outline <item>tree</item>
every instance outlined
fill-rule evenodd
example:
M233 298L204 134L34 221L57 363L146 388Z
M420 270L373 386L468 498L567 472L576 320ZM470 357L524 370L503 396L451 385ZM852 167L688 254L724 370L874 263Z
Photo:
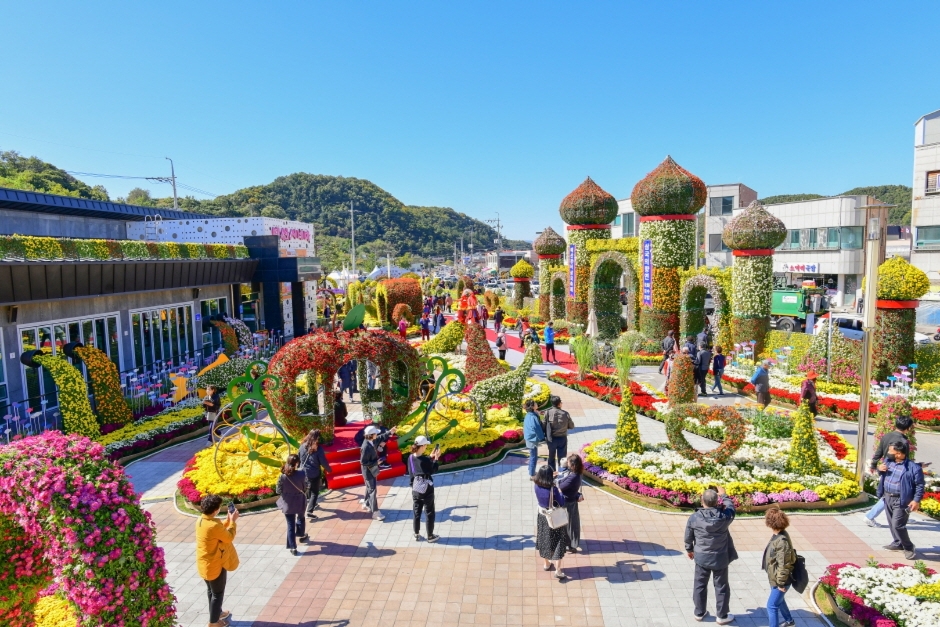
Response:
M137 187L133 188L135 189L130 190L124 202L131 205L148 206L156 206L156 202L151 196L150 191Z
M283 219L288 219L289 217L286 211L282 207L275 205L268 205L261 209L260 215L263 217Z
M35 157L24 157L15 151L0 151L0 186L18 189L97 200L108 201L109 197L104 187L99 185L92 187L60 169Z

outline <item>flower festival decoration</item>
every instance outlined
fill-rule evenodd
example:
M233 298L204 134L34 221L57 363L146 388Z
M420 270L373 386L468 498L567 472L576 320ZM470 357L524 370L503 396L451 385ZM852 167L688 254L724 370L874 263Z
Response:
M211 324L217 328L221 335L223 343L223 351L225 355L230 357L236 354L239 349L239 344L237 335L233 327L221 319L219 320L211 320Z
M722 234L723 242L733 251L732 292L732 339L735 343L755 341L755 355L762 352L765 338L769 325L773 285L773 252L785 239L787 231L784 223L766 211L761 203L755 200L740 214L732 219L725 227Z
M678 164L668 155L664 161L635 185L631 194L631 204L640 218L640 241L650 240L652 245L653 282L653 300L651 305L642 305L640 311L640 330L650 339L662 339L668 330L678 330L679 322L680 269L694 265L697 248L695 215L704 205L707 193L704 182ZM642 265L642 259L638 259L638 267Z
M615 198L595 183L591 178L587 177L584 182L563 199L559 208L559 213L567 225L569 243L576 247L575 259L569 259L569 264L574 264L575 288L575 296L567 298L567 319L578 324L586 324L588 315L588 297L590 266L590 255L586 245L589 240L610 239L610 224L617 215L618 205Z
M0 463L5 471L0 478L0 545L0 553L11 554L10 543L20 545L12 551L24 559L0 563L0 581L9 580L11 569L21 587L4 587L0 594L0 623L12 627L23 627L34 624L33 609L38 591L52 583L74 609L80 627L114 626L135 627L171 627L176 624L175 601L168 584L163 551L155 543L155 528L149 513L140 508L139 499L123 470L106 459L103 446L85 437L52 431L18 440L0 449ZM38 549L44 559L35 560Z
M705 296L711 294L714 305L714 312L710 321L713 331L713 342L715 346L731 347L729 317L730 309L730 269L705 268L698 268L698 272L685 279L681 291L681 312L680 327L682 336L695 336L705 328L706 319L705 308Z
M819 476L822 472L822 468L819 455L813 416L807 405L804 401L793 415L793 428L787 468L793 472L806 475Z
M276 417L291 436L300 439L312 428L318 428L325 434L331 435L333 431L332 407L328 414L316 416L302 415L298 412L295 381L301 372L315 371L322 381L332 381L341 366L351 360L369 360L380 368L379 378L383 407L382 411L383 423L390 427L396 426L409 411L418 397L421 374L418 352L408 343L387 332L376 330L364 331L358 330L333 333L320 330L295 339L281 348L270 360L268 372L280 378L281 385L269 394L269 398ZM444 328L457 325L453 323Z
M394 306L392 314L392 322L395 326L403 318L410 324L414 324L415 317L410 306L404 303L400 303Z
M616 372L621 394L618 417L612 448L615 453L622 456L631 453L643 453L643 447L634 405L629 376L632 365L632 355L629 350L621 347L615 351L614 359L616 366Z
M930 627L940 624L940 576L933 570L920 563L910 566L903 564L881 564L872 560L865 567L844 563L830 565L820 580L820 586L835 602L839 609L857 624L873 627L896 627L901 624L907 627Z
M376 297L378 304L378 312L383 323L388 324L392 323L392 314L396 305L403 303L408 305L413 313L422 311L422 294L420 282L412 278L400 278L398 279L387 279L380 282L376 289Z
M534 269L530 263L524 259L520 259L510 270L510 275L514 278L513 293L513 304L517 309L524 307L524 298L530 298L532 294L531 292L530 281L534 274Z
M15 235L0 235L0 259L7 261L53 261L60 260L87 261L207 258L233 259L249 257L247 247L238 245L163 242L149 242L130 240L77 239L53 237Z
M540 346L533 342L527 341L525 354L523 360L515 370L486 379L476 384L468 395L485 411L496 405L509 407L517 415L522 416L522 404L526 389L526 381L533 365L541 363L542 355Z
M668 440L676 452L687 459L693 460L703 466L722 465L742 446L746 434L746 425L739 413L734 408L722 406L706 406L690 403L676 406L667 413L665 421ZM691 446L683 433L686 422L690 418L695 420L700 427L713 422L722 423L725 433L725 439L718 448L704 453Z
M874 419L875 425L874 441L876 446L884 435L894 430L896 419L901 416L912 416L914 410L909 400L904 397L895 395L885 397ZM914 460L916 449L916 420L907 435L910 445L909 458Z
M421 346L421 352L425 355L448 353L453 352L463 342L466 328L466 324L457 320L454 320L444 326L442 330L435 336Z
M589 280L589 301L597 317L598 331L598 339L615 339L621 334L622 307L620 299L620 289L621 277L625 275L627 286L635 286L637 282L633 268L628 259L621 251L607 251L599 254L594 259ZM626 320L627 326L631 329L635 327L635 307L632 302L627 311ZM635 288L628 287L629 297L635 299Z
M467 356L465 369L466 385L472 386L481 381L503 374L504 370L494 355L489 343L486 338L486 331L478 324L467 324L465 337L467 346Z
M873 352L872 375L878 380L884 380L900 366L914 362L915 345L914 336L916 321L916 309L920 298L929 291L929 279L923 271L913 266L901 257L892 257L879 266L879 275L876 306L876 326L873 341Z
M552 313L550 309L551 297L551 282L552 268L557 264L566 246L565 240L550 227L545 227L542 232L535 240L533 244L533 249L537 254L539 266L539 283L540 287L539 304L539 316L543 321L552 320Z
M670 405L675 406L693 403L697 400L694 378L694 363L688 354L680 353L674 358L666 390Z
M85 365L88 371L94 395L95 406L101 425L125 425L133 421L133 414L124 399L122 392L119 375L117 368L104 352L94 347L76 346L73 350Z
M245 349L253 346L252 334L249 328L245 322L237 318L226 317L222 319L235 330L240 348Z
M86 384L80 371L73 366L61 356L54 356L49 353L36 353L32 355L32 361L48 370L58 389L59 405L63 420L63 428L66 433L83 435L95 439L100 435L99 425L92 411L89 401Z

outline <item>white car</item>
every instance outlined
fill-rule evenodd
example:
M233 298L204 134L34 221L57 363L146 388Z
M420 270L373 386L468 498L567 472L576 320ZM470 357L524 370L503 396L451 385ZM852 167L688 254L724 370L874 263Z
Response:
M831 316L835 321L836 328L848 339L857 340L861 340L863 336L863 321L861 315L851 314L836 314ZM927 344L931 343L931 338L923 333L914 332L914 344ZM822 323L825 319L818 319L814 328L814 333L818 333L821 327Z

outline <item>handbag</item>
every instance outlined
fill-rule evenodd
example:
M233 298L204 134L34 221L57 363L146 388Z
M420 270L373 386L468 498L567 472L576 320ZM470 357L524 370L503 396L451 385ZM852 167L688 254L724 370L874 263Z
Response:
M796 560L790 576L790 583L795 590L802 594L806 588L809 582L809 576L805 564L805 558L797 554Z
M419 475L415 472L414 463L414 457L413 455L409 457L409 461L413 478L412 487L413 492L420 495L424 495L427 491L428 487L433 484L427 476L423 475Z
M540 508L540 512L546 519L548 525L551 529L555 529L566 526L569 520L567 508L563 507L553 507L554 503L554 487L550 489L549 500L549 508Z

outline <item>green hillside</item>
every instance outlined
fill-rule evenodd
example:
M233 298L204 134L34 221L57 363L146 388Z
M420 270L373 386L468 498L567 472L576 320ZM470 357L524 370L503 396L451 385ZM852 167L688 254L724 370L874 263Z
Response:
M838 195L867 195L872 196L883 202L897 206L889 210L889 224L909 226L911 221L912 188L904 185L884 185L880 186L857 187ZM809 200L826 197L818 194L785 194L761 198L761 202L766 205Z
M108 200L107 191L101 185L92 187L54 166L35 157L24 157L15 151L0 151L0 187L4 187L97 200Z

